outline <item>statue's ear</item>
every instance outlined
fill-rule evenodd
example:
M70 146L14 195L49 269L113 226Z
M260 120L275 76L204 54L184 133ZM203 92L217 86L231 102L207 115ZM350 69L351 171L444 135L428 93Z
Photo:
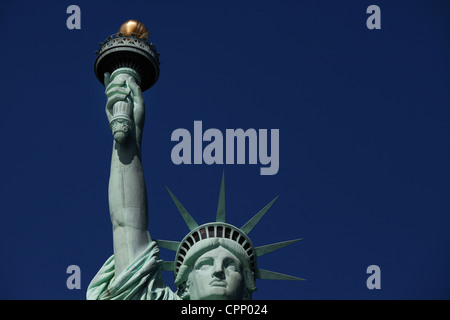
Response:
M252 271L249 269L245 268L244 271L245 291L244 298L242 299L247 300L252 300L252 293L256 291L257 289L255 283L254 275Z
M245 286L250 289L254 289L252 288L256 285L254 283L254 279L253 272L249 269L245 268L244 271L244 276Z

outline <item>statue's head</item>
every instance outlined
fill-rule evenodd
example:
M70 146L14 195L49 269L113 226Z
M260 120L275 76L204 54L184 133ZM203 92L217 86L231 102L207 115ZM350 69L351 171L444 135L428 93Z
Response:
M251 295L256 289L254 277L247 254L239 244L231 240L223 238L211 238L203 241L192 248L186 256L177 274L175 281L180 297L184 299L195 300L247 300L251 299Z
M176 251L176 256L173 264L164 264L165 270L174 271L175 283L178 289L177 293L182 299L199 300L246 300L251 299L252 293L256 290L255 279L296 280L304 280L299 278L257 268L257 257L301 240L299 239L272 244L254 248L248 234L276 200L275 198L243 226L239 228L225 222L225 202L224 177L222 180L216 222L207 223L199 226L169 189L170 194L190 230L181 242L157 240L158 246Z

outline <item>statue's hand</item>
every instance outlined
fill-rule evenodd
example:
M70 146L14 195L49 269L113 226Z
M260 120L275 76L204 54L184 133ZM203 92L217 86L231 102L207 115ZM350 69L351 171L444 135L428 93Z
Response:
M144 126L145 118L145 113L144 100L142 94L141 89L133 77L129 77L126 82L127 87L131 90L131 96L133 104L134 105L133 110L134 120L137 127L142 131Z
M105 73L105 84L106 88L105 92L107 97L106 112L110 125L114 115L114 105L119 102L132 103L132 106L128 115L133 123L136 135L137 141L140 142L142 136L142 132L144 124L145 116L144 100L143 99L141 89L132 76L123 74L120 74L111 81L111 77L109 73Z

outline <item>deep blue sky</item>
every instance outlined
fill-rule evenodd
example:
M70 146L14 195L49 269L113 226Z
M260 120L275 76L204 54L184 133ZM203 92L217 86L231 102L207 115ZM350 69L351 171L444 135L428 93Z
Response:
M161 56L161 73L158 83L144 94L147 112L143 143L143 162L149 200L151 236L162 239L181 240L188 231L164 187L170 188L200 224L215 218L221 175L225 168L227 221L239 227L277 195L279 199L250 235L255 246L302 237L304 241L260 258L259 267L307 278L306 282L257 281L256 299L450 299L450 169L450 44L449 1L131 1L74 1L1 1L0 22L3 38L0 52L2 100L1 178L0 299L83 299L90 280L112 252L112 230L109 218L107 194L112 138L104 112L105 103L104 88L94 76L93 67L97 45L129 18L145 22ZM193 121L202 120L204 129L280 129L280 171L274 176L259 176L259 165L174 165L171 160L171 133L179 127L193 131ZM73 264L81 267L82 290L66 289L66 267ZM373 3L381 7L381 30L366 29L366 8ZM66 8L73 3L81 8L81 30L66 29ZM368 290L366 268L373 263L381 268L381 290ZM173 252L162 251L163 259L173 259ZM166 281L171 284L172 275L166 274Z

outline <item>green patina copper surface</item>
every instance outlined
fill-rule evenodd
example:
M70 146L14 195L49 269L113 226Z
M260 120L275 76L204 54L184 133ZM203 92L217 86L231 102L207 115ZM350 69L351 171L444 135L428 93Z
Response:
M248 235L276 200L274 199L240 228L234 226L226 222L225 205L225 176L223 172L221 183L216 217L215 221L200 226L171 191L167 189L175 205L189 229L189 233L180 241L153 240L148 231L148 209L146 189L141 160L141 143L145 117L145 109L141 86L143 78L147 89L156 81L159 70L150 56L154 74L150 80L142 73L144 69L135 70L129 66L116 68L100 77L97 68L99 64L105 69L109 66L98 58L96 62L96 73L106 87L106 112L114 138L108 192L110 216L113 227L114 254L106 261L89 285L87 299L251 299L252 293L256 290L255 279L298 280L304 279L258 268L256 258L302 240L298 239L255 247ZM174 292L164 282L161 275L162 270L173 271L178 291ZM175 261L162 261L159 257L159 247L176 251ZM126 57L132 59L135 55L126 56L126 45L112 37L113 45L122 47L120 58ZM107 44L103 43L98 57L108 55ZM131 53L136 50L135 38L131 38Z

